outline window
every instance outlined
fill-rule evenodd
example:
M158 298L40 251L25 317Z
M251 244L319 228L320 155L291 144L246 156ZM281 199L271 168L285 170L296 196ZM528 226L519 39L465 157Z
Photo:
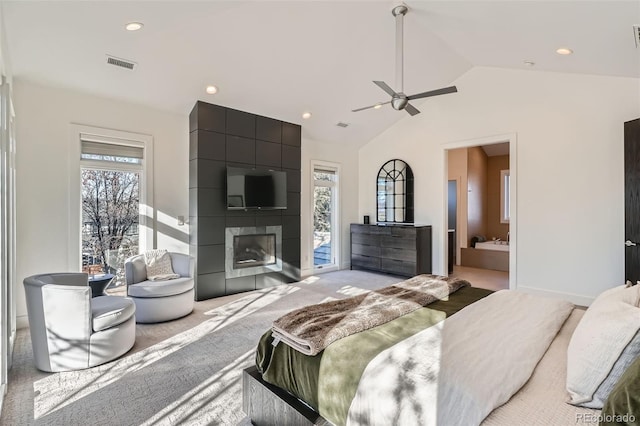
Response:
M510 217L510 170L501 170L501 181L500 192L501 190L500 209L501 214L500 223L509 223Z
M145 213L150 200L148 196L150 183L145 177L150 175L150 164L152 140L147 136L76 125L77 137L74 141L80 171L77 186L77 200L79 211L77 236L79 244L74 256L82 271L92 274L110 273L115 275L114 285L124 284L124 260L152 246L153 232L149 239L147 222L151 223L152 214Z
M377 222L398 222L409 223L413 222L413 174L409 165L405 162L398 159L394 159L389 161L382 166L379 171L376 182Z
M0 399L4 395L8 379L8 370L11 365L11 356L16 327L15 316L14 286L15 276L15 241L15 150L14 117L11 99L11 86L3 75L0 81L0 353Z
M325 269L329 267L337 267L339 226L338 225L338 185L339 165L321 162L312 162L313 200L313 269Z

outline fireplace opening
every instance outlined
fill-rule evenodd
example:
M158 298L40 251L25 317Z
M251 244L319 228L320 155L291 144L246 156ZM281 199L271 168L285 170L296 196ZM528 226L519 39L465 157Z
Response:
M229 279L282 271L282 226L270 225L268 226L244 227L227 227L225 231L225 278Z
M233 238L233 269L243 269L275 264L277 259L276 254L276 234L253 234L251 235L235 235Z

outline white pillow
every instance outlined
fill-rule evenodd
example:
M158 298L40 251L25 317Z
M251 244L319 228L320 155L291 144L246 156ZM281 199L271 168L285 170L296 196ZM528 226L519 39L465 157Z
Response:
M640 301L640 285L627 288L623 285L604 291L588 308L573 334L568 348L567 371L567 390L570 396L570 404L593 408L601 408L611 390L624 370L640 352L640 309L638 305Z
M146 265L147 279L151 281L157 281L177 278L180 276L174 273L172 266L170 255L166 249L162 249L158 250L150 250L144 253L145 263Z

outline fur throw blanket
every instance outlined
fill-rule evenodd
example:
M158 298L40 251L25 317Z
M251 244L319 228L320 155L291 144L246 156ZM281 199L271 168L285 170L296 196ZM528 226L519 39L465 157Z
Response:
M315 355L334 341L388 322L433 302L443 299L459 289L470 285L468 281L456 278L423 274L384 288L348 298L304 307L293 311L273 322L272 332L275 342L281 340L293 348L306 355Z

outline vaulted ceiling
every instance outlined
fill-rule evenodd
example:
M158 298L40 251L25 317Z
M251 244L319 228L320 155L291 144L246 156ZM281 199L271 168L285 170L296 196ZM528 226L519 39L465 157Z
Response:
M371 80L383 80L393 86L395 82L395 23L390 10L399 2L381 1L67 1L1 1L14 78L86 92L188 115L197 99L304 125L304 135L315 140L360 145L408 115L388 107L355 113L350 110L389 99ZM409 11L404 20L405 50L405 92L410 94L447 86L474 66L482 66L640 78L640 49L634 45L633 24L640 24L640 1L406 1ZM107 54L137 62L133 72L106 64ZM132 20L144 23L142 31L126 32L123 26ZM570 47L575 53L564 57L554 52L559 47ZM220 88L216 95L207 95L204 90L209 83ZM303 111L313 112L310 120L301 119ZM345 128L335 126L339 121L350 124ZM414 101L416 107L431 100Z

